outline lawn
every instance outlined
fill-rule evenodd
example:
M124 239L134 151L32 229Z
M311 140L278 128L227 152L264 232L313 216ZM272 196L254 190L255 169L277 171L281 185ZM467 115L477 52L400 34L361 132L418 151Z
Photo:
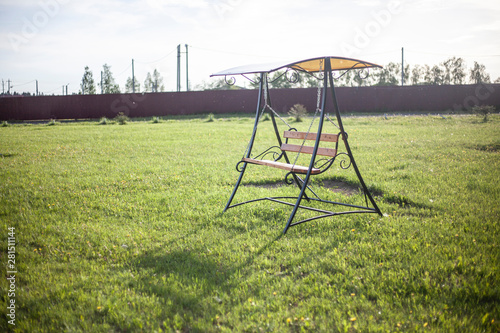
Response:
M492 115L487 123L474 116L352 117L344 119L353 153L362 174L385 216L373 214L339 216L298 225L281 235L291 208L266 201L240 206L221 214L239 174L234 167L244 153L254 121L246 117L176 119L101 125L96 122L0 126L0 206L2 279L0 331L33 332L81 331L86 332L268 332L366 332L371 331L500 332L500 181L500 115ZM277 169L249 165L234 202L260 197L297 194L297 189L282 182L285 172ZM337 163L331 170L314 178L313 186L323 197L354 203L363 203L352 170L341 170ZM269 121L263 121L254 150L259 151L274 143ZM8 256L8 229L15 231L15 251ZM9 324L8 305L15 300L15 325ZM12 288L9 270L15 269L15 296L7 292ZM307 131L308 122L293 124ZM14 266L6 265L15 256Z

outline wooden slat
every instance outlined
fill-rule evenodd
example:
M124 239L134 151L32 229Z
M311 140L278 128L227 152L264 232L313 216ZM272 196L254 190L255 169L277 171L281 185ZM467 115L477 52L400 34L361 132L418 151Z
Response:
M254 164L270 166L271 167L277 168L301 174L306 174L308 170L308 167L301 166L290 164L278 162L267 160L258 160L250 158L243 158L242 161ZM316 168L312 168L311 174L318 174L322 171L321 170Z
M296 152L311 154L313 153L314 147L308 146L304 146L291 144L287 144L283 143L281 146L281 150L285 151ZM318 155L334 157L336 154L336 149L319 147L317 153Z
M312 133L292 131L284 131L284 136L285 138L296 139L302 139L302 141L305 137L307 140L316 140L317 136L317 133ZM337 142L338 140L338 136L339 135L335 134L322 133L320 139L320 141L333 142Z

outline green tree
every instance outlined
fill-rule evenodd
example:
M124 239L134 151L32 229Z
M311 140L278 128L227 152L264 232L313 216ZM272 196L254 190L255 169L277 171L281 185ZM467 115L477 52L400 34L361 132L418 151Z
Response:
M134 83L131 77L128 77L125 86L125 91L126 93L130 93L134 92L136 93L140 92L140 84L136 78ZM134 91L133 86L135 86L135 90Z
M393 86L398 85L399 81L398 76L400 76L400 71L401 65L396 63L391 62L383 68L378 70L375 74L375 81L376 79L375 85L380 86Z
M304 74L302 74L306 76L305 77L302 81L301 84L302 87L307 88L317 88L319 83L318 84L318 79L310 75Z
M165 89L163 83L163 79L158 71L155 69L152 75L149 71L144 82L144 91L147 92L156 92L161 91L162 93Z
M418 85L423 77L424 73L424 69L423 67L419 65L415 65L412 70L411 73L411 84L414 85Z
M403 77L404 81L404 84L407 86L410 81L411 73L411 69L409 64L406 64L404 67Z
M443 71L443 84L463 84L466 76L465 67L465 61L461 58L452 57L441 64Z
M490 78L489 74L486 73L486 69L484 65L474 62L474 66L471 70L469 76L471 83L475 84L486 83L490 83Z
M116 84L113 76L111 72L111 68L109 65L105 64L103 65L102 78L102 86L100 82L98 86L101 86L102 92L105 94L120 93L120 89L118 84Z
M443 84L443 78L444 72L442 68L437 65L435 65L432 67L428 66L430 65L425 65L424 68L424 82L425 84L434 85L438 85Z
M144 82L144 92L154 92L155 90L154 81L153 83L152 77L150 72L148 72L146 76L146 78Z
M96 94L96 89L92 71L90 70L88 66L87 67L86 65L84 74L82 79L81 90L81 94Z

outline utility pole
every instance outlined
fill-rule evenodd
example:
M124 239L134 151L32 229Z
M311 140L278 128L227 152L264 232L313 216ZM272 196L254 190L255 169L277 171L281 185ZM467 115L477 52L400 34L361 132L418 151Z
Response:
M134 68L134 59L132 59L132 88L134 94L135 92L135 83Z
M10 96L10 92L11 84L10 83L11 81L9 78L7 81L8 85L7 89L8 87L8 93Z
M402 72L401 77L401 86L404 86L404 48L402 47L402 55L401 74Z
M36 80L36 96L40 95L39 94L38 87L38 80Z
M178 44L177 49L177 92L180 92L181 88L181 84L180 81L181 77L180 73L181 57L181 46L182 45Z
M2 78L2 95L5 94L4 85L4 81Z
M189 91L189 87L188 70L188 44L185 44L186 54L186 91Z
M101 94L103 94L103 71L101 71L101 85L100 83L101 89Z

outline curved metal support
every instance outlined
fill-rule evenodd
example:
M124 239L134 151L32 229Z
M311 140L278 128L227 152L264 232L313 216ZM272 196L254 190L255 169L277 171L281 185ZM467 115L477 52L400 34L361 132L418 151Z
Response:
M259 84L261 81L261 77L259 76L260 77L256 77L255 81L254 79L250 79L250 78L243 74L242 75L243 77L255 84Z
M242 172L246 169L245 168L246 163L245 165L246 162L242 160L243 161L239 161L236 165L236 171L241 173Z
M340 163L340 167L345 170L349 168L352 164L352 160L350 155L346 153L342 152L342 153L337 154L337 156L342 155L342 157L346 156L348 160L348 162L347 163L345 158L343 158L341 159L339 165ZM345 164L348 163L347 165Z
M287 80L289 82L293 84L297 83L299 81L300 77L299 73L295 70L288 68L285 72L285 77ZM287 74L291 72L291 74L289 75Z
M236 83L236 80L234 76L229 77L229 80L227 76L224 76L224 80L227 85L232 86Z
M369 74L369 68L363 68L359 70L356 73L359 79L364 80L368 78ZM366 74L364 74L362 73L366 72Z
M267 155L272 154L273 157L271 158L275 161L276 161L280 160L283 156L284 152L281 150L279 146L272 146L270 147L258 155L252 158L255 159L264 159ZM277 151L272 151L275 149Z
M300 76L297 70L292 68L287 68L285 71L276 77L271 81L268 82L271 84L277 81L284 76L287 81L292 84L294 84L298 82L300 78Z
M337 81L349 72L350 72L354 69L358 69L360 70L356 71L356 76L361 80L368 78L369 74L369 68L364 67L360 68L356 68L357 64L358 65L363 63L357 63L350 68L346 70L342 73L337 76L333 76L333 74L332 73L332 78ZM366 70L366 74L362 74L365 72Z

